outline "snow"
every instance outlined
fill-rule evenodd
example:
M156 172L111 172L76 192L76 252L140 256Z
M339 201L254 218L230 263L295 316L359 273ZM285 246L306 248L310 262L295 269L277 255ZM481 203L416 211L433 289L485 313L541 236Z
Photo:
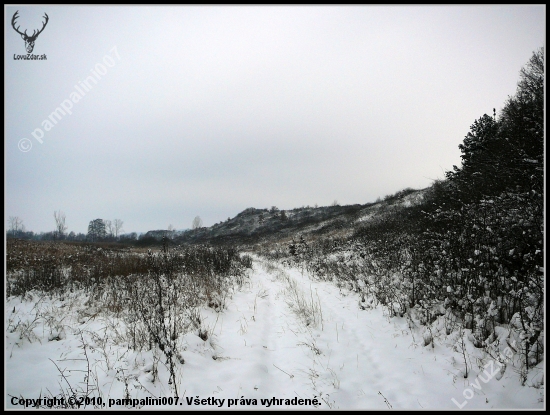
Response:
M300 269L283 267L256 257L248 281L226 301L226 308L220 312L207 308L200 309L200 317L205 333L194 330L181 335L178 345L177 386L178 405L143 405L152 401L144 401L128 408L161 409L308 409L497 409L543 408L542 364L522 386L510 360L506 370L497 370L503 365L490 359L483 360L480 371L472 358L470 375L464 380L463 355L455 332L447 337L442 323L435 322L430 333L413 325L406 318L390 317L382 306L362 303L360 294L326 281L315 281ZM5 301L6 338L5 354L6 408L21 409L19 398L32 399L55 396L70 389L81 392L93 388L90 397L101 397L106 409L110 399L175 397L174 387L168 384L169 373L159 350L137 352L129 348L124 335L124 322L115 314L89 307L86 296L78 292L67 294L63 299L51 298L35 292L25 298L11 297ZM308 399L319 404L299 405L296 398ZM509 331L499 327L495 334L505 339ZM475 357L476 350L467 342L468 353Z

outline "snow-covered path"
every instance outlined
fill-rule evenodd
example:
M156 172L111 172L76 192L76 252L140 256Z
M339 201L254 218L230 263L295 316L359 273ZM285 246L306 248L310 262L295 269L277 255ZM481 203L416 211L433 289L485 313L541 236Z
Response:
M475 368L467 380L462 378L459 354L437 341L435 347L424 346L421 335L411 332L405 318L388 318L381 306L364 310L359 307L360 296L347 288L339 288L331 282L314 281L297 269L290 269L255 258L250 279L226 301L226 309L218 313L209 308L201 310L202 326L209 332L206 342L193 331L183 336L181 354L186 363L178 367L177 381L180 400L177 407L161 406L166 409L313 409L318 401L318 409L440 409L543 408L542 390L520 385L517 374L508 370L501 379L478 380ZM105 327L117 327L117 320L97 317L85 323L67 313L65 335L57 341L48 341L48 334L39 341L18 341L13 334L6 334L6 406L13 408L22 408L11 403L11 395L36 399L41 391L54 390L59 381L59 373L49 358L63 366L70 359L82 358L80 332L104 333ZM90 345L89 357L103 369L95 371L104 399L120 399L128 393L130 397L174 396L173 390L167 386L167 372L158 356L160 382L151 375L151 366L155 359L152 351L136 353L114 339L101 345L98 339ZM6 304L6 315L16 309L19 319L33 316L32 304L11 298ZM45 323L39 323L34 330L38 339L45 334ZM38 377L33 373L37 367L41 368ZM296 399L310 399L301 403Z
M405 319L387 317L381 307L364 311L359 308L359 296L348 290L340 290L333 283L313 281L296 269L284 269L275 265L266 266L261 260L256 260L254 273L249 286L236 293L214 329L215 349L222 357L219 368L209 374L208 383L185 382L187 395L210 396L214 393L227 397L262 398L319 398L322 408L349 409L416 409L439 408L458 409L458 405L468 409L542 407L542 403L536 403L541 391L520 386L516 377L477 383L479 388L469 385L477 380L472 374L466 381L461 377L458 365L452 365L458 354L444 346L422 347L422 339L412 335ZM293 281L310 304L321 304L322 324L308 326L289 306L288 280ZM469 393L463 394L466 389L475 391L472 398Z

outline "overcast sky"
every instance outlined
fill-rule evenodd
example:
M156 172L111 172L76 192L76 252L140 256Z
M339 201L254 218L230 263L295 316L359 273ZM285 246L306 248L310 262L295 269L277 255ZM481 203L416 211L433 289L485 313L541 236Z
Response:
M545 6L495 6L191 7L75 7L72 6L5 7L5 217L20 216L27 230L52 231L56 209L66 212L68 231L86 232L90 219L123 219L125 232L165 229L170 223L177 229L188 229L197 214L208 227L249 207L290 209L302 206L367 203L407 187L425 188L461 161L458 147L475 119L502 108L508 96L514 95L521 68L545 41ZM16 27L30 35L42 27L44 12L50 19L35 43L33 53L47 60L22 60L26 44L10 23L17 9Z

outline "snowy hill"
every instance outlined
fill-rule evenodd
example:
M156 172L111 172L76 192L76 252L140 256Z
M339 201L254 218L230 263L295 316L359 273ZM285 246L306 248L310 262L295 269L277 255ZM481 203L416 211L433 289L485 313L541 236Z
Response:
M281 240L291 238L298 233L315 236L325 235L340 236L354 232L361 223L373 218L389 214L394 214L400 209L421 203L425 190L410 190L387 197L385 200L373 203L342 206L308 207L295 208L290 210L248 208L234 217L209 227L205 227L195 230L189 230L174 238L174 242L179 243L245 244L252 244L260 242Z

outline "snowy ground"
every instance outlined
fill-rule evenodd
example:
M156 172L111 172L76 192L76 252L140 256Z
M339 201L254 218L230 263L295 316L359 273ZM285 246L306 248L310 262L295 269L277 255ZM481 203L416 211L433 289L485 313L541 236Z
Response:
M219 313L211 309L201 309L201 320L209 335L205 342L196 331L180 336L180 350L185 363L178 365L177 398L155 406L164 409L350 409L482 409L543 408L544 387L534 388L541 383L542 368L522 386L511 364L502 375L489 359L480 363L470 359L472 370L467 379L463 377L463 354L445 345L453 342L441 335L436 336L435 347L425 346L421 332L411 329L405 318L389 318L381 306L363 310L359 306L360 298L358 294L329 282L313 281L297 269L286 269L255 258L253 271L248 282L228 300L226 309ZM71 389L81 396L86 394L97 399L88 407L121 408L153 408L151 398L176 397L174 387L169 385L167 369L161 354L151 351L139 353L128 349L120 319L85 305L86 298L76 293L59 301L35 295L22 302L20 297L6 300L5 392L6 408L22 408L25 401L32 406L32 399L71 394ZM126 397L144 400L134 405L115 401Z

